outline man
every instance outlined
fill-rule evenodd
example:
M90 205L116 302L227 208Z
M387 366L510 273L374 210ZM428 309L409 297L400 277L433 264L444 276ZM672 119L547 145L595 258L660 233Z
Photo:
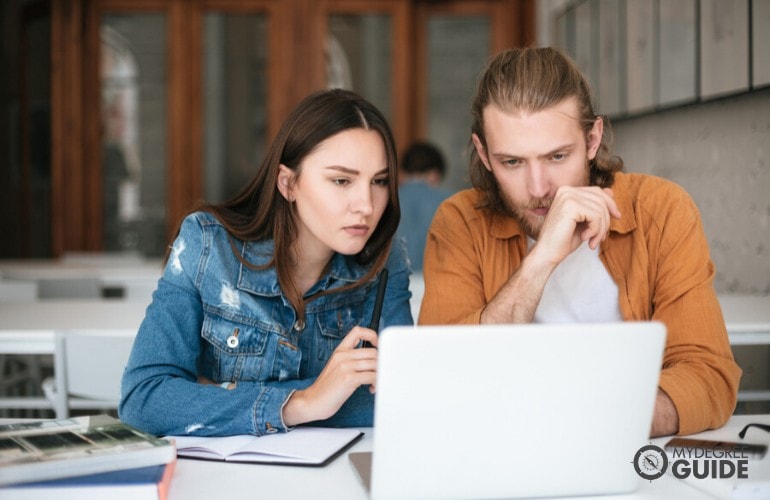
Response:
M723 425L733 412L741 373L733 358L721 312L712 283L715 272L697 208L688 195L677 185L656 177L621 173L623 161L608 154L602 118L594 115L587 82L574 63L558 51L547 47L504 51L491 62L480 81L473 104L471 175L474 188L457 193L440 206L429 232L425 255L425 290L419 322L423 324L466 323L577 322L659 320L667 326L668 335L650 435L687 434Z
M426 236L436 209L451 193L439 187L446 170L444 158L439 149L428 142L419 141L411 144L403 154L399 167L399 197L402 216L398 231L398 235L404 238L411 269L416 272L422 272Z

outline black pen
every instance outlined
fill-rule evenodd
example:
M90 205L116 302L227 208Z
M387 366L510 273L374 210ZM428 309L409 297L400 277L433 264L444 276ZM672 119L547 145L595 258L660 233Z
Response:
M377 292L372 316L369 328L376 332L378 331L384 298L388 277L388 269L383 269L380 274ZM366 348L368 347L372 347L371 343L367 341L362 341L362 347Z

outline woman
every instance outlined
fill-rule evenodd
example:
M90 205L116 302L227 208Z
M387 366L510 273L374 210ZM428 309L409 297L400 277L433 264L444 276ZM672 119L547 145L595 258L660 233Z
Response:
M184 219L167 259L165 270L139 331L123 379L119 413L121 420L153 434L229 435L281 433L306 422L332 426L372 426L376 349L361 346L365 341L377 346L377 333L365 327L371 321L379 271L389 269L381 326L412 324L408 287L409 273L403 247L391 244L399 221L394 140L385 119L375 107L354 93L333 89L308 96L286 119L253 181L235 198L219 205L208 204Z

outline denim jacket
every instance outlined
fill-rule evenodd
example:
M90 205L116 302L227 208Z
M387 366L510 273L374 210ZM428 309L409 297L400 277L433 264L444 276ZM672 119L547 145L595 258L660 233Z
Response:
M210 214L199 212L186 217L144 319L140 327L122 381L119 415L123 421L156 435L203 435L264 434L289 431L282 419L282 409L293 391L311 386L344 336L356 325L369 326L377 287L377 279L353 290L321 296L307 303L304 321L297 321L296 312L280 290L274 266L259 271L242 264L234 253L235 247L250 264L261 265L271 261L274 247L272 240L243 242L230 237L220 222ZM413 324L410 308L409 273L403 244L395 240L386 266L390 273L379 327ZM332 418L314 425L343 426L372 426L374 398L365 387L359 387ZM361 278L369 268L357 264L354 257L335 254L328 272L308 291L307 296L346 285ZM197 383L199 375L217 383L236 382L235 389Z

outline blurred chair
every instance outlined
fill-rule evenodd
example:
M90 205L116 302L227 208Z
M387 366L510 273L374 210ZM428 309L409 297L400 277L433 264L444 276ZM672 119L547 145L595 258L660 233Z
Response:
M140 301L148 304L151 302L153 293L157 287L158 281L158 277L154 277L150 278L146 278L128 279L124 280L120 287L122 292L121 296L124 300L135 301Z
M51 278L42 278L37 280L38 286L38 298L43 299L100 299L102 296L101 285L98 279L92 278L63 278L59 279Z
M25 396L33 393L41 378L41 364L37 355L12 355L0 354L0 397ZM34 281L0 279L0 302L12 302L35 301L38 295L38 284ZM24 414L16 416L32 416Z
M146 258L141 254L137 252L65 252L61 258L61 262L68 264L110 266L124 266L141 265L146 262Z
M110 410L116 409L120 398L120 388L121 380L136 334L136 330L117 329L105 330L61 331L56 333L54 363L54 376L44 380L42 386L45 396L51 401L57 418L68 418L71 410L80 409Z
M38 285L36 281L0 279L0 302L32 300L36 300L38 296Z

